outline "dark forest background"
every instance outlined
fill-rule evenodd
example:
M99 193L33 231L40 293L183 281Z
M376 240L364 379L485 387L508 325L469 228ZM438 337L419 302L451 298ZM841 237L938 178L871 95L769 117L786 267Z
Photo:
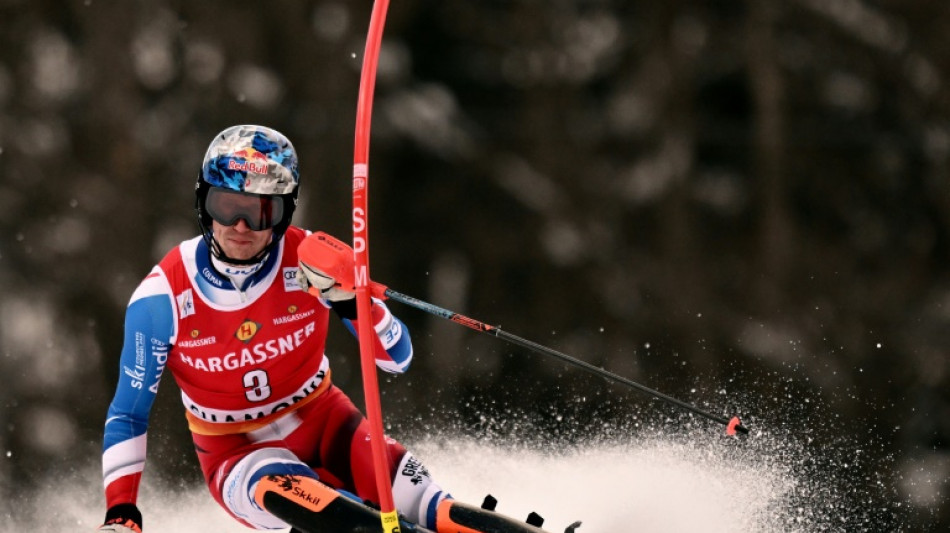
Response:
M468 314L726 416L738 411L753 431L807 436L806 445L856 453L864 478L886 486L880 505L902 514L901 523L942 528L950 523L950 172L950 3L938 0L394 0L390 6L375 99L370 175L370 226L373 276L396 290ZM0 453L0 497L32 488L71 465L98 461L104 415L117 377L124 307L137 283L170 246L196 233L192 189L204 150L214 134L233 123L262 123L286 133L297 146L303 175L297 224L349 238L355 105L370 3L335 0L218 1L0 0ZM513 411L536 415L533 436L567 444L599 432L596 420L672 425L687 423L676 410L531 353L394 303L416 340L416 362L408 376L383 380L383 406L393 432L438 426L443 417L474 433L485 430L485 413L502 426ZM166 378L150 431L150 473L186 465L181 476L198 480L174 382ZM340 327L330 346L336 381L361 400L355 343Z

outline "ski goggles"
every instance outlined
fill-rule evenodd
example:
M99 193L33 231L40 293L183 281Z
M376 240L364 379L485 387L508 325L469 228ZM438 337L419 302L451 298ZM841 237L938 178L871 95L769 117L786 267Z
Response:
M226 226L232 226L242 218L251 230L259 231L271 228L283 221L284 211L284 200L281 196L261 195L239 192L216 187L211 187L208 191L205 202L205 208L208 214L217 222Z

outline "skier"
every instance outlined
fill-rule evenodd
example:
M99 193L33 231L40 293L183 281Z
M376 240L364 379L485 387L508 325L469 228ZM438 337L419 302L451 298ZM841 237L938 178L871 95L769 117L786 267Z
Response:
M308 258L298 256L298 245L320 236L290 224L298 197L298 163L295 149L284 135L266 126L244 125L229 127L215 137L206 152L196 185L196 209L201 235L178 244L153 268L134 292L127 307L119 380L104 426L103 471L107 511L101 531L128 533L142 531L142 516L136 504L145 458L149 413L166 368L178 383L201 469L213 498L236 520L254 529L283 529L291 526L265 504L264 491L287 479L303 484L305 491L329 490L347 501L379 502L374 476L367 421L348 397L332 383L330 365L324 350L331 310L353 333L358 328L355 295L324 272L339 272L338 265L307 264ZM402 518L436 532L481 530L455 523L454 501L431 477L425 466L399 443L387 438L393 499ZM408 330L380 299L372 299L376 365L389 373L406 371L414 355Z

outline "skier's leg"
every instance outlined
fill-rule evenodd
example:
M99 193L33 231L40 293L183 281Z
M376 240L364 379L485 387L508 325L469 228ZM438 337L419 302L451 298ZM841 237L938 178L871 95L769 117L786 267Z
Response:
M326 417L324 424L326 435L319 445L319 457L306 458L308 463L319 466L316 470L322 479L357 495L360 499L378 505L381 500L378 489L368 421L346 396L331 388L320 401L320 416ZM396 440L386 437L388 465L393 501L397 510L406 520L429 528L435 521L437 506L447 495L433 480L425 466Z
M338 491L319 481L312 469L284 448L260 448L243 457L230 470L220 485L220 500L228 511L247 525L259 529L282 529L292 526L305 533L379 533L381 522L379 513L363 504L353 495Z
M379 533L381 525L381 519L379 513L325 485L312 476L278 475L266 475L256 483L254 496L257 506L278 517L301 533Z
M216 486L218 499L228 512L246 524L257 529L283 529L290 525L270 511L262 507L256 500L257 487L265 477L275 475L304 477L316 481L317 476L310 467L302 462L292 453L286 449L266 447L254 450L243 457L228 469L226 465L222 470L224 477Z

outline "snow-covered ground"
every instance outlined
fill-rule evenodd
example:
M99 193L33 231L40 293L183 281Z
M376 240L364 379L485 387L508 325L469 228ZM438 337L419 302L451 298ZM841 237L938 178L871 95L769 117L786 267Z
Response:
M533 510L545 517L547 530L558 533L576 519L584 522L578 533L720 532L875 531L881 516L895 518L899 503L868 503L878 511L857 509L854 502L883 496L883 487L875 487L872 479L859 488L839 476L850 467L833 458L824 457L785 437L754 432L744 440L725 437L709 426L678 435L639 436L629 441L581 445L567 449L543 449L503 439L479 440L444 437L410 443L415 454L424 460L435 478L459 499L479 505L487 492L499 499L498 511L520 519ZM0 530L5 532L36 531L61 532L92 531L99 524L103 510L97 470L91 466L31 502L19 502ZM147 469L140 503L149 533L249 532L229 518L212 501L203 487L163 487Z

